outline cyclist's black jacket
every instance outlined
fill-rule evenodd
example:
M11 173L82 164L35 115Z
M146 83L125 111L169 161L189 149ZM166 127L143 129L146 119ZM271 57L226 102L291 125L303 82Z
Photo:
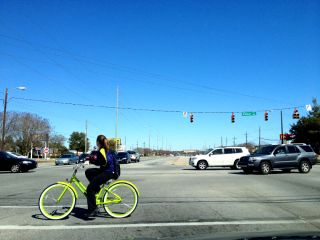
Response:
M100 169L107 172L115 173L115 170L113 158L115 157L113 152L109 151L106 152L104 148L101 148L97 153L97 158L93 163L98 166L100 166Z

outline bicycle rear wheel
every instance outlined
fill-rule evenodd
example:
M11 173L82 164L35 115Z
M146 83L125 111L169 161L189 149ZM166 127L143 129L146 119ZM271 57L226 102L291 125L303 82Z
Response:
M128 216L132 214L136 208L138 203L138 194L134 188L130 185L125 183L118 183L108 188L104 196L104 202L108 202L108 204L104 204L104 207L107 213L111 216L115 218L123 218Z
M76 203L76 199L74 191L69 187L63 184L56 183L49 186L44 190L40 196L38 204L41 212L46 218L54 220L59 220L64 218L68 216L72 211Z

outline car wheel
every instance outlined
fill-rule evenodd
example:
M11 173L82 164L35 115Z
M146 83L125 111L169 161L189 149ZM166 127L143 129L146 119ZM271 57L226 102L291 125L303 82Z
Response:
M14 164L13 166L12 164L11 171L12 173L16 173L20 172L21 169L19 164Z
M235 159L234 166L233 164L232 169L236 170L240 170L242 168L238 166L239 160L238 158L236 161Z
M310 163L308 161L304 160L303 159L300 163L299 168L299 172L302 173L308 173L311 169Z
M271 170L271 166L269 162L264 161L264 163L263 161L260 165L260 172L264 175L265 175L269 174Z
M253 169L248 168L244 168L242 169L245 174L249 174L253 172Z
M208 165L206 161L202 160L198 162L197 167L199 170L203 170L207 169Z

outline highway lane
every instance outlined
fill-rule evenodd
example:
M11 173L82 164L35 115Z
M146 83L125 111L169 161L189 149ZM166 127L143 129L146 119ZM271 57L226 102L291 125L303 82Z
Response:
M50 221L43 219L37 207L38 198L43 188L51 183L62 180L70 176L72 172L72 166L41 166L34 172L20 174L0 173L0 239L16 239L21 236L25 239L32 239L33 233L51 239L62 236L72 239L87 239L90 232L99 240L107 233L115 239L142 238L158 238L196 236L221 236L231 234L242 234L266 232L318 232L320 227L320 210L319 206L320 194L319 176L320 166L315 166L309 174L301 174L296 171L289 173L284 173L276 171L269 175L263 176L258 174L246 175L239 171L226 168L212 169L204 171L197 171L187 165L187 159L183 160L176 158L158 158L146 160L136 164L122 165L122 173L121 178L134 182L139 188L141 192L141 197L138 208L131 217L124 219L114 219L107 217L103 214L92 221L86 221L81 218L86 208L86 201L84 197L80 198L74 211L68 219L61 221ZM80 171L78 176L87 185L84 171Z

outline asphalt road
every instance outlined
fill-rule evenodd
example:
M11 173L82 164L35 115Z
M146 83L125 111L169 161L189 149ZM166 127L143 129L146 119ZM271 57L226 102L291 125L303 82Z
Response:
M38 198L41 192L47 185L70 177L72 170L72 166L56 166L42 165L37 169L28 173L16 174L0 172L0 239L109 239L177 239L221 239L225 237L233 239L243 236L275 235L282 234L320 233L320 182L319 178L320 170L320 165L314 166L309 174L301 174L296 171L285 173L278 171L266 176L257 174L245 175L240 171L223 168L198 171L188 166L186 159L182 160L178 158L157 158L122 166L122 173L121 178L134 182L140 190L141 196L137 210L130 217L123 219L115 219L102 215L91 221L84 220L82 216L86 209L86 199L81 196L74 211L68 219L58 221L46 220L40 213L37 206ZM77 174L82 181L87 184L83 170Z

